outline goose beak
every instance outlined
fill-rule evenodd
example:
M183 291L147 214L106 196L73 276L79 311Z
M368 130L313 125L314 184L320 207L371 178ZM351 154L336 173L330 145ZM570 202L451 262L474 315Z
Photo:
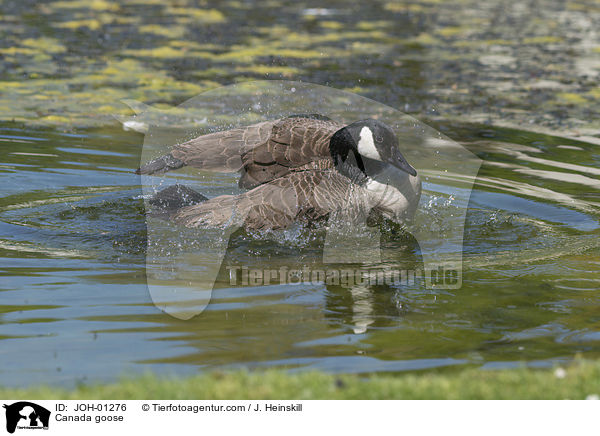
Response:
M391 155L387 160L387 164L388 163L414 177L417 175L417 170L409 164L397 148L393 148Z

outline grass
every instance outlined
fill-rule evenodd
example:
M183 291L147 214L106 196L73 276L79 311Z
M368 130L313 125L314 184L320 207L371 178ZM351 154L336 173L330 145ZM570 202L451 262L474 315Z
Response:
M291 374L281 370L270 370L263 372L218 372L184 378L171 378L149 374L142 376L122 379L118 382L109 384L81 385L71 390L51 387L35 387L24 389L0 388L0 398L23 399L207 399L215 400L222 399L577 399L596 398L600 393L600 362L578 362L568 367L550 370L521 368L508 370L491 370L467 369L452 373L425 373L394 375L334 375L317 372L307 372Z

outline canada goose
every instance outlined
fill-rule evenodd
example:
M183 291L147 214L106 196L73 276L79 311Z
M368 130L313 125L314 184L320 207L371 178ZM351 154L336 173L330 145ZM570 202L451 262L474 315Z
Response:
M285 229L295 222L315 223L335 213L347 221L373 212L396 221L405 221L413 215L420 198L421 184L416 171L400 153L396 136L390 127L376 119L366 119L343 125L320 115L297 115L243 127L204 135L175 146L169 154L150 161L137 170L137 174L152 174L174 170L187 166L216 171L241 172L239 186L249 190L239 195L224 195L209 199L186 187L175 185L156 194L150 202L175 222L190 227L210 227L227 226L235 223L248 229Z

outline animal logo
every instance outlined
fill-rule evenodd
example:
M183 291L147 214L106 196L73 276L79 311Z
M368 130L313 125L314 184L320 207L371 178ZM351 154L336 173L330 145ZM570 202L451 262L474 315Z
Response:
M35 403L25 401L21 401L8 405L4 404L6 416L6 429L8 433L14 433L17 428L34 429L46 429L49 427L49 423L51 412L45 408Z

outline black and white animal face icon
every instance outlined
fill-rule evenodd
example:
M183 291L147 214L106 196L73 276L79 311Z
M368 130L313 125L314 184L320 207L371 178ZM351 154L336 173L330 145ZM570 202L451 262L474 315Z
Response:
M22 401L7 405L2 406L6 409L6 428L9 433L14 433L17 427L48 428L50 416L51 412L43 407L31 402Z

